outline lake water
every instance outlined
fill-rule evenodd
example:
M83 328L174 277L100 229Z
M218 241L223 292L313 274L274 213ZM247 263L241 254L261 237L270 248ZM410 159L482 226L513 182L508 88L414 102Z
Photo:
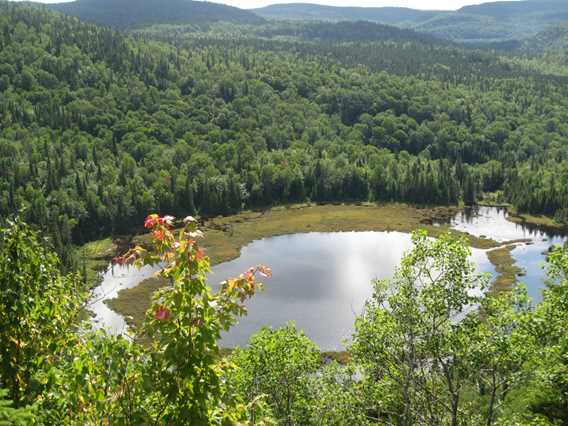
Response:
M324 350L340 350L342 342L351 336L356 315L361 313L364 303L372 294L371 280L391 277L403 254L412 248L410 235L396 232L358 232L354 233L311 233L269 238L254 242L243 248L240 258L214 267L211 281L216 282L241 273L251 266L261 263L271 266L273 270L273 277L266 281L265 291L254 297L249 304L249 315L241 319L239 325L223 338L223 346L245 345L250 336L264 325L276 327L284 325L291 320ZM474 249L473 258L481 272L495 273L483 251Z
M518 281L526 285L530 296L535 302L539 302L542 298L543 283L546 278L546 273L543 267L545 265L546 253L553 244L564 244L567 240L566 236L543 231L533 226L529 227L506 220L507 214L505 209L490 207L476 207L478 208L467 209L462 213L458 214L452 221L452 228L478 236L486 236L498 242L502 242L527 239L531 240L531 244L518 244L512 253L518 267L522 268L525 274Z
M276 327L292 321L324 350L341 350L343 341L351 335L354 319L372 293L371 280L391 277L403 254L412 248L410 235L397 232L335 232L298 234L261 239L243 247L239 258L214 267L209 283L215 288L222 280L235 276L258 264L264 264L273 268L273 278L265 280L265 291L255 296L249 304L249 315L243 318L223 339L222 345L228 347L246 344L251 334L266 325ZM532 245L521 244L513 252L516 261L528 274L521 280L528 284L530 295L539 300L544 274L541 267L545 252L551 244L563 242L563 238L528 229L507 221L505 211L494 208L480 208L457 215L452 222L453 227L479 236L484 235L502 242L521 239L531 239ZM126 330L124 319L106 306L102 300L113 298L120 289L133 287L156 271L148 268L139 271L131 268L115 267L113 271L106 271L101 286L96 289L96 304L91 308L95 313L95 326L106 328L115 334ZM477 266L478 271L494 274L494 269L483 250L473 250L472 260Z
M113 334L121 334L127 331L127 324L123 317L112 310L106 305L105 300L113 299L117 297L119 291L135 287L141 282L154 276L158 269L147 266L139 269L131 266L121 266L115 265L109 267L102 275L101 284L94 289L92 297L88 307L89 310L94 313L92 324L95 329L104 329Z

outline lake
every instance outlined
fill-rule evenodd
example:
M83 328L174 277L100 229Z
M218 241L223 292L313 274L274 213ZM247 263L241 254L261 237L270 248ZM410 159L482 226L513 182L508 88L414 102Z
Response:
M257 295L249 304L249 315L241 319L238 325L223 337L222 345L228 347L246 344L251 334L266 325L277 327L292 321L324 350L342 350L342 344L351 334L355 318L372 292L371 280L391 277L402 256L412 247L410 234L396 232L335 232L296 234L262 239L243 247L239 258L213 267L210 283L214 288L223 280L235 276L258 264L264 264L273 268L273 278L265 280L265 291ZM530 295L539 301L544 275L541 266L545 257L544 253L551 244L564 242L564 238L532 230L506 220L506 211L495 208L481 207L458 214L452 221L452 227L478 236L484 235L501 242L530 238L532 245L520 244L512 253L519 266L526 270L526 275L520 279L528 285ZM133 287L156 272L150 268L139 270L123 267L115 267L104 274L102 285L96 289L95 324L117 334L127 329L124 319L107 307L103 300L113 298L120 289ZM496 273L483 250L473 249L472 260L480 272Z
M241 320L239 325L223 338L223 346L244 345L252 334L264 325L281 326L291 320L324 350L340 350L342 341L350 337L356 315L361 312L365 302L372 294L371 280L391 277L403 254L412 248L411 235L397 232L356 232L350 233L311 233L269 238L254 242L243 248L241 256L236 260L214 267L211 282L216 282L241 273L251 266L262 263L272 266L273 277L266 281L265 291L257 295L249 304L249 315ZM495 273L483 250L473 250L473 260L478 266L478 271Z
M535 302L539 302L542 298L541 292L544 287L543 283L546 278L546 273L543 267L545 263L546 253L553 244L565 244L567 237L561 235L540 230L536 227L518 224L507 220L507 214L506 209L493 207L478 207L465 210L454 218L451 223L453 228L478 236L486 236L498 242L502 242L527 239L531 240L531 244L518 244L512 253L517 265L524 271L525 276L519 277L519 281L527 286L529 295Z

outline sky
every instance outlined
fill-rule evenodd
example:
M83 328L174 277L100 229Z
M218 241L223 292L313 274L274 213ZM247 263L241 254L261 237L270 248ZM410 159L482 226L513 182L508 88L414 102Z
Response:
M483 0L210 0L218 3L222 3L242 8L254 8L266 6L271 4L300 2L338 6L380 7L385 6L405 7L426 10L455 10L467 5L483 3ZM34 0L44 3L56 3L62 0ZM507 1L515 1L513 0L504 0Z

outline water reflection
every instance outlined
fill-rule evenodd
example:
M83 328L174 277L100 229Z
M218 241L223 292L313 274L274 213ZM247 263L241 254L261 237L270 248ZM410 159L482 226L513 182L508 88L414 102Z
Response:
M545 287L546 273L543 267L545 265L546 253L553 244L565 244L566 238L557 232L547 231L525 224L518 224L507 220L507 213L506 209L494 207L475 207L458 214L451 222L453 228L478 236L485 236L499 242L530 239L530 244L519 244L511 253L517 264L526 274L518 279L527 286L529 294L536 303L542 299L542 291Z
M266 291L256 296L249 304L249 314L228 334L223 336L223 346L245 345L252 334L264 325L280 326L291 320L326 351L342 349L341 341L350 337L356 314L360 313L365 301L373 294L370 282L374 279L389 278L405 252L411 249L411 235L395 232L319 233L299 234L263 239L244 247L239 259L214 267L209 283L215 288L222 280L238 275L256 264L265 264L273 268L273 278L267 281ZM453 228L479 236L486 236L500 242L530 238L531 244L520 243L512 252L517 264L527 272L521 279L528 287L530 296L536 301L540 300L545 274L542 268L546 252L551 245L565 242L566 238L510 222L504 209L481 207L458 214L452 221ZM111 333L121 333L127 328L123 318L109 309L103 300L115 298L119 290L133 287L155 273L153 268L134 269L123 267L116 267L104 273L102 285L96 289L92 309L96 313L95 326L108 328ZM483 250L473 250L473 259L480 272L495 272Z
M558 239L556 240L562 240L562 235L551 230L544 230L536 226L525 223L520 224L507 220L508 214L506 208L479 206L477 207L470 207L457 214L451 222L453 228L459 230L478 236L485 236L499 242L503 242L524 239L540 240L541 241Z
M251 266L262 263L273 267L273 277L268 281L264 292L256 296L249 304L249 315L241 319L238 325L223 337L223 346L245 345L252 334L265 325L276 327L281 326L292 320L312 339L325 350L340 350L342 341L350 337L356 315L361 312L364 303L372 294L371 280L391 277L403 254L412 248L411 235L395 232L361 232L357 233L318 233L300 234L264 239L253 243L243 248L241 256L235 260L215 267L210 282L214 283L241 273ZM473 260L483 272L494 272L483 250L474 250Z
M115 265L109 267L102 275L102 281L100 285L94 289L90 304L87 308L95 314L92 324L94 329L104 329L113 334L119 334L124 333L127 329L127 325L123 317L109 308L104 301L116 298L120 290L132 288L137 286L141 282L148 278L152 277L159 268L147 266L139 269L131 266L121 265Z

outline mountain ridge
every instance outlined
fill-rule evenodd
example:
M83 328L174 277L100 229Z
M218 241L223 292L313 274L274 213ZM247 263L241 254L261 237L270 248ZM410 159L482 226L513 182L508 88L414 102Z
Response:
M244 24L251 24L262 23L264 19L249 11L226 5L204 1L180 0L76 0L72 2L51 4L45 5L50 9L101 25L106 25L120 30L137 28L157 24L194 24L199 25L222 21Z
M405 20L413 22L427 20L439 13L445 13L442 11L423 11L415 9L402 7L356 7L354 6L342 7L305 3L288 3L284 4L277 4L250 10L259 15L269 19L274 17L272 10L279 14L286 13L292 13L288 18L292 20L305 20L298 13L305 17L323 21L330 20L342 21L343 20L364 20L386 24L393 22L398 22ZM381 20L376 14L381 13ZM300 10L295 14L292 10Z
M519 1L505 1L466 6L455 11L435 11L390 7L347 7L325 6L307 3L292 3L269 6L251 10L263 18L271 20L313 20L339 22L363 20L405 28L409 28L438 37L460 42L497 42L526 39L534 36L548 27L568 19L568 1L560 0L523 0Z

